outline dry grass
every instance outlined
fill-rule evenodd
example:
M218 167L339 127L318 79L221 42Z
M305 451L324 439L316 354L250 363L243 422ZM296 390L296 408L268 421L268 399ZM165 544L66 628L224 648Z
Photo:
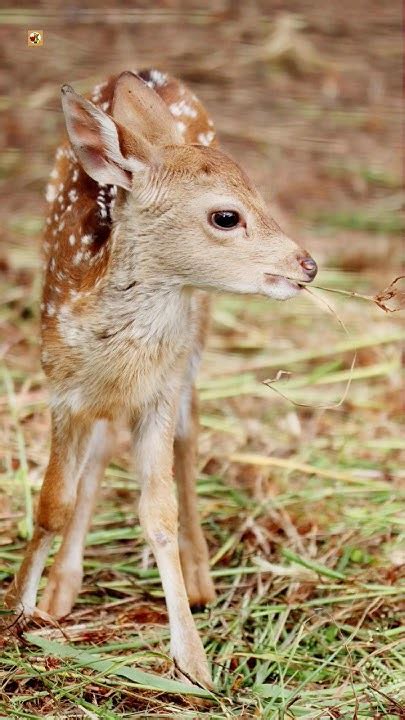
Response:
M84 589L72 614L58 627L25 626L3 611L0 715L7 718L84 717L112 719L140 717L319 719L401 718L405 717L404 548L405 543L401 419L400 347L405 335L400 318L354 298L327 296L350 331L347 337L335 319L305 296L281 305L261 298L221 297L215 303L213 327L200 379L201 427L198 478L200 505L219 597L215 605L195 616L212 665L218 692L214 697L176 682L169 656L166 611L157 570L141 536L136 516L138 488L130 467L126 435L108 471L86 549ZM369 2L366 14L344 2L322 16L303 1L286 3L286 9L305 18L306 27L297 21L294 32L302 33L307 56L317 60L300 75L297 56L277 62L263 50L278 46L271 36L274 11L254 5L226 15L215 5L184 15L169 2L164 10L166 57L161 58L162 38L155 37L159 11L118 13L116 4L91 35L83 18L72 25L48 17L49 66L33 65L32 55L16 58L15 43L9 33L3 46L10 71L3 103L8 147L0 156L0 169L7 194L3 202L0 293L1 370L0 401L0 580L4 589L21 560L47 458L49 418L38 350L39 242L43 210L38 204L61 122L55 86L72 79L81 90L110 70L124 67L135 36L134 65L158 64L184 76L210 106L225 142L263 187L272 186L275 212L321 262L320 285L372 295L398 275L402 193L398 152L399 14ZM276 385L293 401L310 405L333 404L342 397L354 352L358 352L348 397L336 410L296 407L261 383L281 370L291 373L290 381ZM109 27L111 58L106 59L98 43ZM13 19L21 33L34 17L27 12Z

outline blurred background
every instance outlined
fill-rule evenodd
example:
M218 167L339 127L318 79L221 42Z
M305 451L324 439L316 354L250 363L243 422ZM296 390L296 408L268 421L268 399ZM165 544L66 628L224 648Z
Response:
M115 72L155 67L184 79L207 106L223 146L254 179L283 229L310 251L321 269L315 284L373 295L400 274L403 230L401 4L366 0L315 3L308 0L195 1L163 0L159 2L109 2L106 8L95 2L40 2L24 10L3 3L0 12L1 95L0 318L0 578L7 586L31 530L35 501L47 460L49 419L45 384L39 361L40 242L46 207L44 190L63 127L58 89L66 82L83 94ZM236 717L269 717L291 705L290 717L316 717L310 712L354 712L357 701L373 717L399 717L398 661L400 577L405 562L401 489L403 482L401 415L400 343L405 333L398 315L385 313L367 301L313 291L332 305L348 332L328 309L306 296L281 304L261 298L216 297L212 330L200 379L201 429L198 492L219 595L218 605L197 620L214 658L214 677L231 697ZM170 673L170 661L155 658L154 651L167 652L166 616L158 576L135 521L137 489L129 469L129 441L123 433L118 453L110 467L86 555L85 587L76 611L64 625L71 642L101 644L106 653L119 651L118 637L132 648L131 661ZM12 717L72 710L68 694L45 704L46 687L28 674L26 682L38 699L18 695L15 677L27 671L19 654L8 650L7 689L15 693ZM129 691L121 679L119 689L110 684L109 707L115 711L159 713L162 703L143 690ZM92 712L108 691L100 682L96 701L86 680L77 688L73 670L61 662L52 676L57 688L67 684ZM260 382L282 370L292 373L289 382L277 385L290 400L281 397ZM173 698L164 707L170 715L182 705L193 713L193 700ZM27 34L35 29L43 32L43 46L28 47ZM134 628L147 649L135 658ZM343 402L332 411L315 406L340 403L349 377L352 381ZM371 681L389 698L365 691ZM376 653L379 661L367 660L368 653ZM356 367L349 372L356 351Z

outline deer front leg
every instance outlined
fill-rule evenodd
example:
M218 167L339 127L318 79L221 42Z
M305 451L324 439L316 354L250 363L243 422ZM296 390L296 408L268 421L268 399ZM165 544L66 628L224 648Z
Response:
M178 517L176 496L172 473L173 459L173 441L176 409L174 403L165 398L160 398L152 409L146 412L137 426L135 438L136 457L141 483L141 496L139 506L139 515L142 528L155 556L163 586L169 618L171 638L171 653L178 669L185 678L199 683L207 687L212 687L206 656L191 613L181 567L178 542Z
M196 470L196 448L198 428L198 416L197 395L195 387L188 383L183 386L181 395L174 446L174 470L178 488L180 526L179 531L180 557L185 582L190 605L194 607L205 605L214 601L216 596L213 582L210 573L208 548L204 537L198 512L195 474Z
M83 557L86 535L90 524L99 486L113 450L115 436L110 423L106 420L99 420L94 423L86 452L86 463L80 477L75 506L69 520L64 529L62 543L49 572L46 587L39 604L39 609L58 619L70 613L82 585L83 569Z
M62 531L73 510L76 497L77 481L80 471L80 465L88 436L88 429L75 422L67 415L62 418L53 419L51 449L49 462L41 490L33 536L27 547L24 559L19 570L9 588L5 600L7 606L22 611L27 617L38 613L36 606L36 597L40 580L52 542L56 534Z

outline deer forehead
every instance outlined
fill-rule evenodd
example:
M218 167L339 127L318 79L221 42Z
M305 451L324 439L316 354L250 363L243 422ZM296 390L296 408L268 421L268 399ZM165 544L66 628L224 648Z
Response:
M252 205L252 209L262 212L265 208L263 200L254 184L238 164L228 156L216 148L193 145L185 146L171 146L163 149L161 180L168 181L175 186L182 185L189 190L189 194L198 194L202 189L207 193L211 190L239 200L244 204Z

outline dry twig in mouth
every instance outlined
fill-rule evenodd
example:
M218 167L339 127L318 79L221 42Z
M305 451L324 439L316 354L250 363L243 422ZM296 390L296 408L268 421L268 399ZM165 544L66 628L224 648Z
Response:
M388 287L374 295L375 296L361 294L355 291L351 291L312 285L313 288L366 300L373 302L379 307L386 312L395 312L405 308L405 291L401 291L396 287L394 287L398 281L405 278L405 276L397 276ZM393 307L390 307L386 304L390 301L393 301ZM303 285L303 289L307 289Z
M386 312L394 312L405 308L405 292L395 287L399 280L404 279L405 276L398 276L388 287L373 296L364 295L353 291L349 291L313 285L310 287L326 291L333 292L374 302L375 304ZM320 409L335 409L341 406L344 402L346 398L351 384L353 372L357 357L357 353L355 353L350 368L350 374L345 389L341 398L338 402L331 405L316 405L301 403L288 398L285 394L275 387L275 383L284 378L290 377L291 373L282 370L278 371L275 377L271 379L264 380L263 383L282 397L288 400L296 406ZM348 330L335 311L324 298L316 295L304 284L300 287L322 304L334 315L346 334L350 335ZM386 304L393 301L394 306L390 307Z
M341 398L337 403L322 405L324 404L315 405L297 402L288 397L273 385L283 378L291 377L291 373L281 370L277 372L275 378L264 380L263 383L279 395L290 402L294 405L300 407L304 407L318 409L335 409L341 406L345 401L349 391L352 379L353 372L357 358L357 352L354 353L350 368L350 374ZM305 286L301 286L303 290L304 290L327 308L329 312L333 314L347 336L351 335L343 321L337 314L333 307L323 298L312 293L310 289ZM348 292L347 294L352 294Z

